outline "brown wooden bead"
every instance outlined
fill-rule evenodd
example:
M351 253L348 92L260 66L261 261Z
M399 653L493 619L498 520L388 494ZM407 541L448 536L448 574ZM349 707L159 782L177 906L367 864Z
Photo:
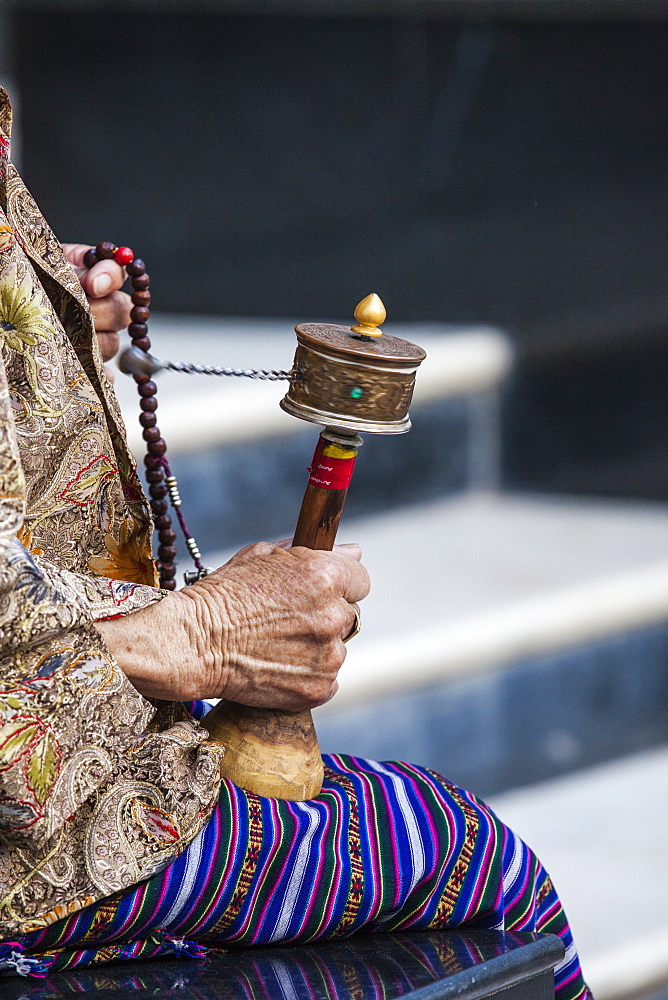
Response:
M133 289L138 290L143 290L148 289L150 284L150 280L149 275L143 274L138 276L132 277L131 281L131 285Z
M163 586L165 581L172 581L176 575L176 566L172 565L161 565L160 572L161 579L163 580Z
M150 339L147 337L141 337L133 340L133 346L138 348L143 351L146 352L150 351L151 345Z
M140 398L140 407L143 411L148 413L152 413L156 411L158 406L158 402L155 396Z
M143 385L149 382L151 378L147 375L141 374L133 374L132 378L135 382L137 386Z
M153 484L163 482L165 477L164 471L164 467L162 465L156 469L147 470L145 474L146 479L148 483Z
M156 426L157 420L155 413L141 413L139 417L139 422L142 427L147 428L151 428Z
M135 260L126 266L126 272L131 277L138 277L144 275L146 272L144 261L136 257Z
M131 292L131 299L134 305L139 306L149 306L151 302L151 293L147 290L139 290Z
M151 454L146 454L143 459L146 469L150 471L161 470L163 469L162 463L159 456L155 456Z
M164 580L161 575L160 583L160 587L165 590L172 591L176 590L176 581L172 579L171 580L165 579Z
M168 493L168 489L164 482L159 483L155 483L150 485L149 492L150 496L156 499L161 499L165 497Z
M169 515L161 515L154 517L154 525L157 530L168 530L171 526L171 519Z
M176 546L170 545L160 545L158 548L158 557L161 562L168 562L176 558L177 554L177 550Z
M130 337L134 339L146 336L148 331L148 326L144 323L130 323L127 329Z
M108 241L103 241L97 245L95 249L98 259L112 259L114 255L116 248L114 244Z
M161 546L174 546L176 542L177 538L176 532L172 529L163 529L158 532L158 535Z
M147 449L152 456L157 457L161 457L165 455L167 449L165 441L160 437L156 442L148 442Z
M153 381L149 380L139 385L138 390L140 396L145 397L149 397L154 396L157 391L157 386Z
M134 306L130 312L130 318L133 323L146 323L150 316L150 311L148 307L144 306Z
M151 510L155 516L159 516L167 514L169 507L168 502L163 499L155 499L150 502Z
M142 434L143 438L148 444L152 444L156 443L161 440L161 434L159 428L154 426L152 427L147 427L143 430Z
M91 248L85 254L83 258L83 263L86 268L92 268L99 258L95 249Z

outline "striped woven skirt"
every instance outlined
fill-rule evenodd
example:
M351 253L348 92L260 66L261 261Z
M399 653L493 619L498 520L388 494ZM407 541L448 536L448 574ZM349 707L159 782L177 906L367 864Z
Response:
M111 961L179 954L202 956L208 947L236 947L344 938L358 931L383 932L462 927L516 931L541 931L559 934L566 946L566 957L554 974L557 1000L580 1000L588 997L564 912L550 879L533 853L479 800L427 770L404 763L381 763L349 757L326 755L324 789L315 800L297 803L261 798L222 780L219 803L208 825L175 862L154 877L20 940L0 946L0 968L38 975Z

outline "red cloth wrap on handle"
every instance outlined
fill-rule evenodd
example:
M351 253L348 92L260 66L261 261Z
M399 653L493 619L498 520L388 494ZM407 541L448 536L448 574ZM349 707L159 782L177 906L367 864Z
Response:
M339 458L324 454L325 447L329 450L347 450L333 444L320 436L314 455L312 465L309 469L310 474L309 484L322 488L334 490L347 489L350 483L356 459L356 452L352 457L344 458Z

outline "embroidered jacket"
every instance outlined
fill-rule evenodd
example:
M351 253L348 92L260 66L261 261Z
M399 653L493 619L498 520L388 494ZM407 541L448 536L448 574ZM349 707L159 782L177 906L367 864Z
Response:
M133 612L165 596L158 590L150 545L152 527L148 509L126 441L121 416L103 367L86 298L58 243L9 160L11 113L6 93L0 89L0 648L0 939L42 926L147 877L169 863L203 827L217 797L220 749L179 705L151 704L136 691L111 657L92 621Z

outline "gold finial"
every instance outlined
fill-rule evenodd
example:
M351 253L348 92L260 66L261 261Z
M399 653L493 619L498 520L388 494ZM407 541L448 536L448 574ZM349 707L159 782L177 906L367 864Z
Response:
M385 320L387 315L383 302L377 294L371 293L358 303L354 312L354 316L359 325L351 327L352 332L368 337L375 337L382 336L382 330L378 328Z

